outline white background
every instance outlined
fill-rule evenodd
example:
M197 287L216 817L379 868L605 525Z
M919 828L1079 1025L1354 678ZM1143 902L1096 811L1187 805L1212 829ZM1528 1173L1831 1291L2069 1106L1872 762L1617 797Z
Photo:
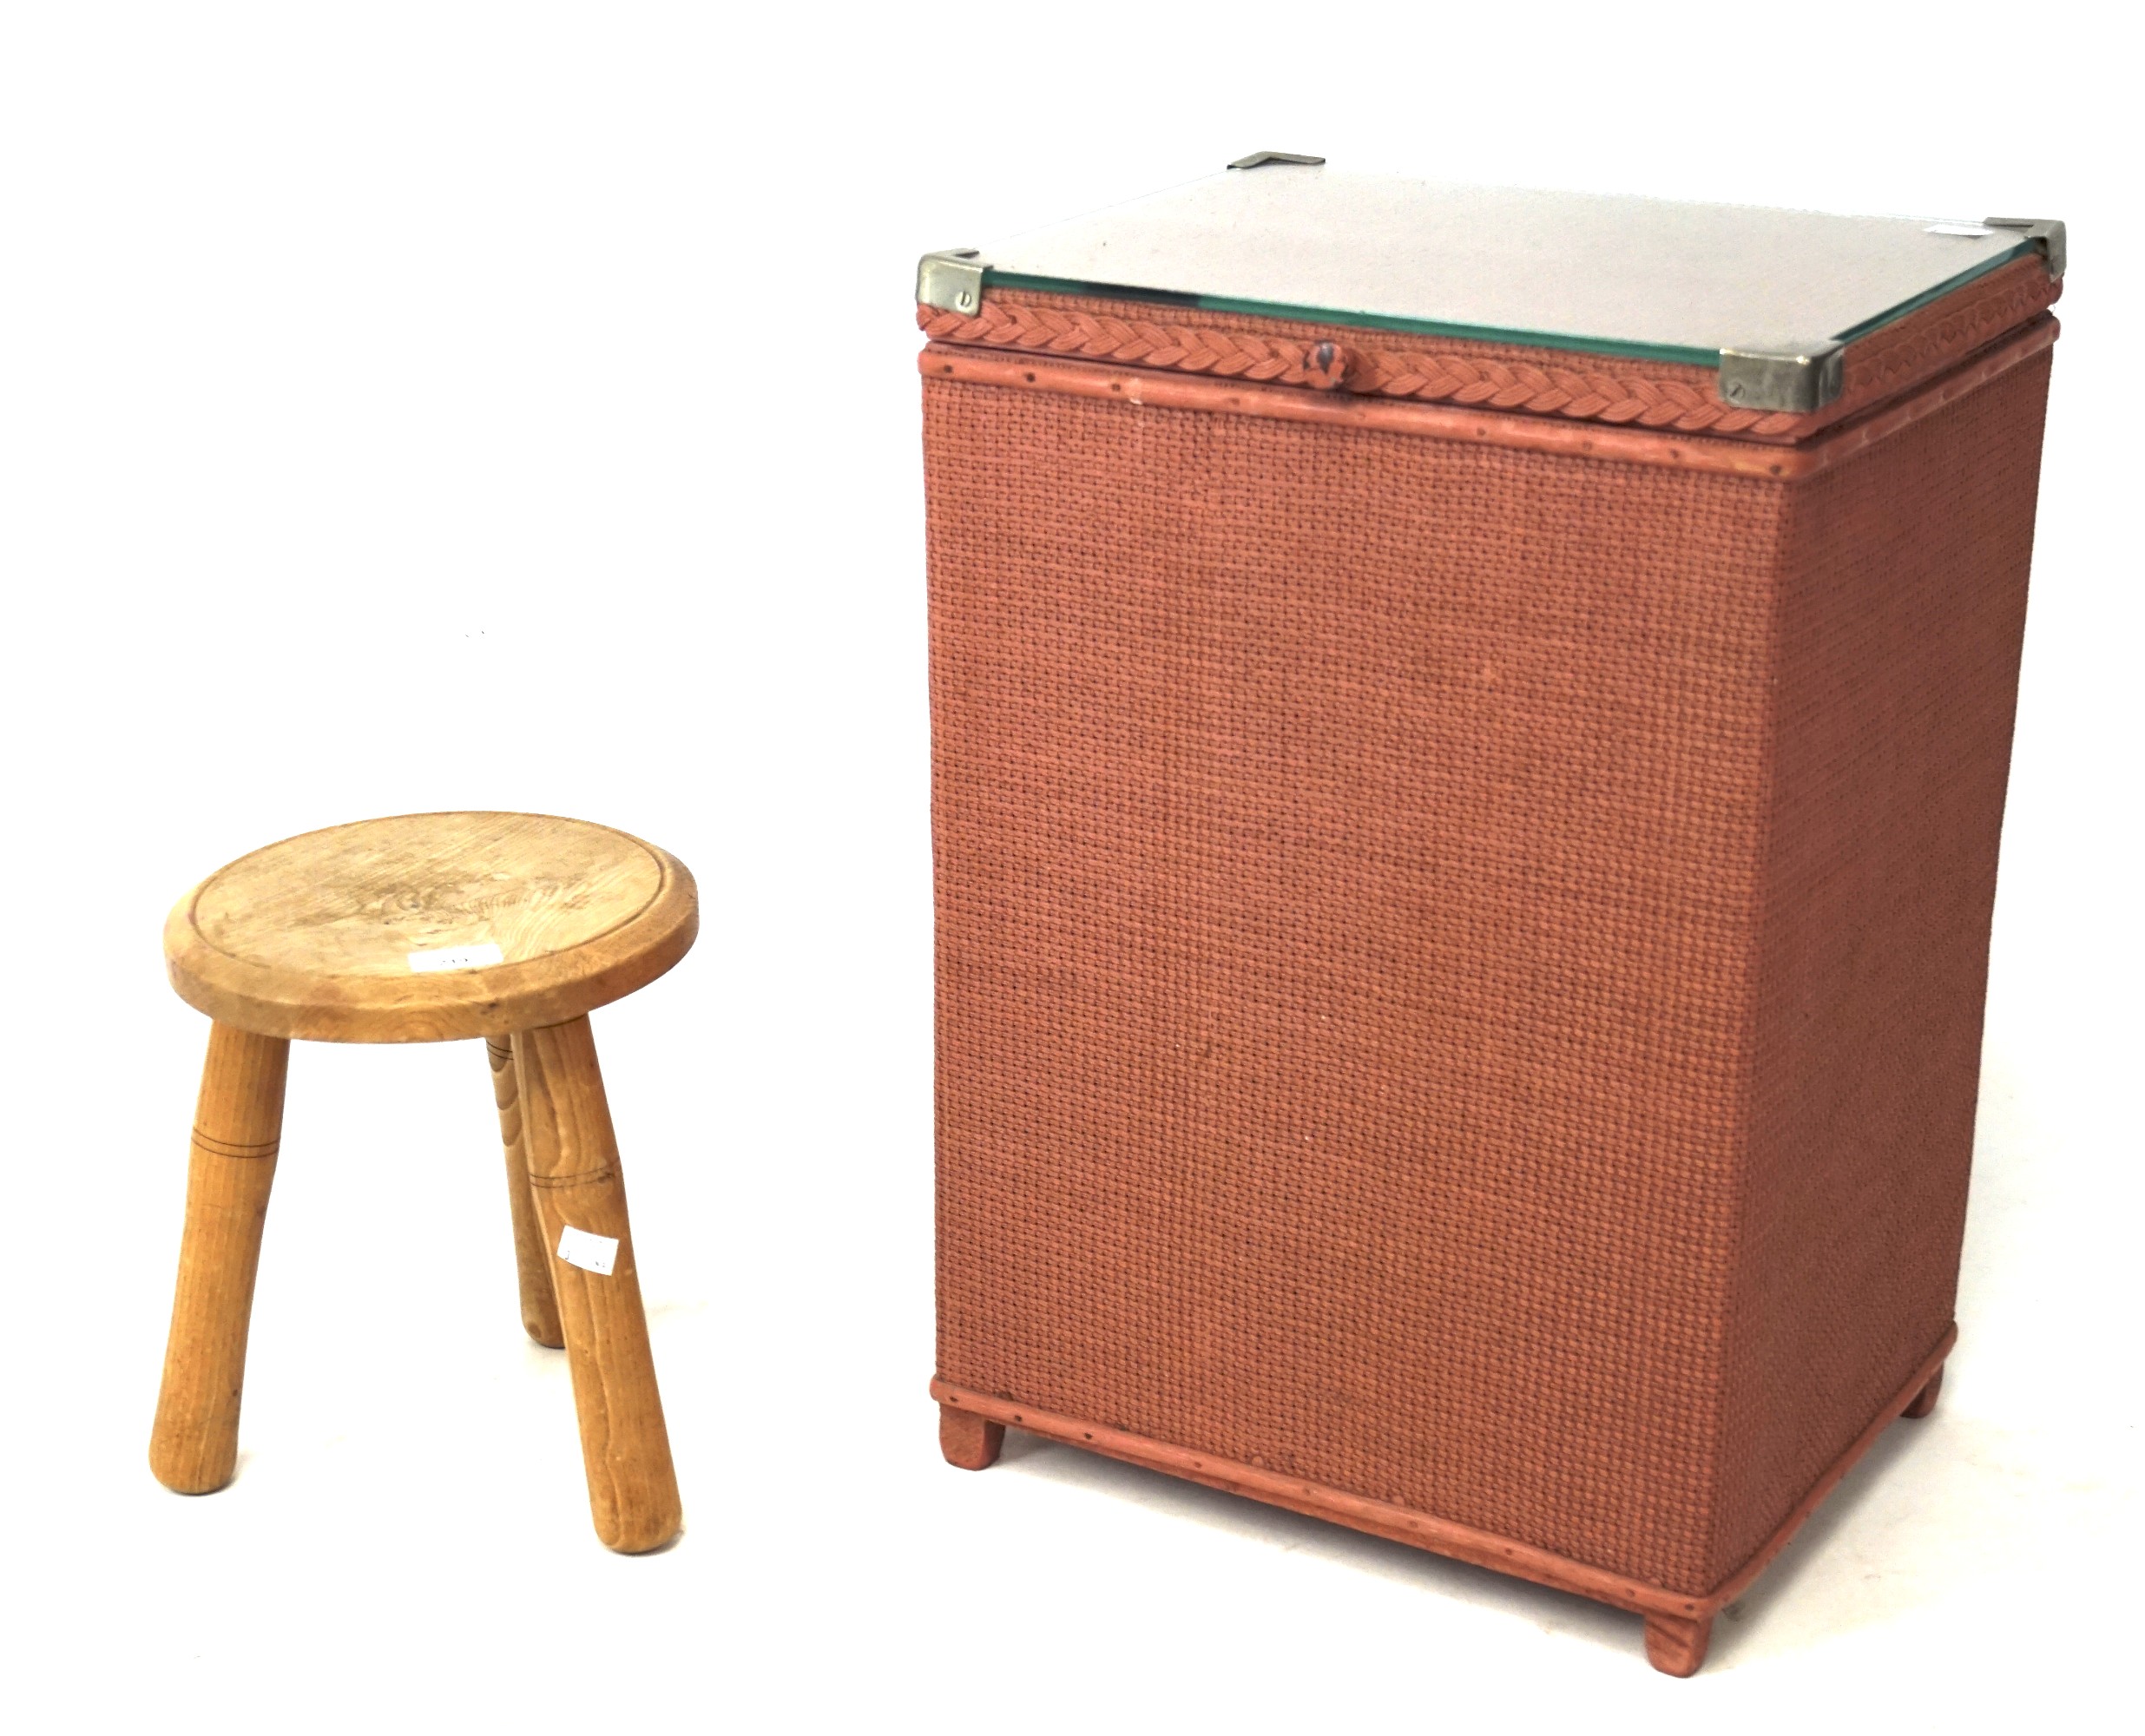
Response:
M1 1650L18 1729L434 1727L1245 1729L1985 1727L2076 1710L2109 1690L2135 1611L2138 564L2136 49L2076 10L1359 7L806 8L14 5L0 25L0 575L6 582L7 1146L0 1234L7 1348ZM1997 923L1960 1347L1936 1419L1892 1431L1678 1683L1648 1670L1632 1617L1017 1437L989 1475L946 1469L935 1447L930 1309L930 918L914 260L1170 183L1260 147L1457 179L1937 215L2060 214L2073 225ZM585 814L664 843L699 875L704 937L676 973L598 1018L690 1529L660 1557L609 1557L589 1533L564 1368L523 1341L482 1048L299 1049L258 1295L238 1481L207 1500L167 1495L145 1469L204 1024L161 981L160 920L191 881L258 843L348 818L469 805Z

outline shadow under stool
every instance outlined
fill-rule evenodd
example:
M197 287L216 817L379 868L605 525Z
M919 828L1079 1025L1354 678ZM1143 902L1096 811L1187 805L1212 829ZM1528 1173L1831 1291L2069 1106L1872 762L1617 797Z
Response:
M515 813L454 812L372 820L301 835L240 858L186 895L167 921L163 945L174 988L212 1023L193 1136L181 1259L149 1459L167 1487L194 1495L219 1489L234 1476L248 1323L265 1215L278 1153L290 1040L404 1042L485 1039L505 1152L523 1323L532 1338L568 1353L595 1532L608 1547L628 1554L661 1548L679 1532L681 1510L644 1318L615 1141L587 1015L649 983L683 957L697 933L696 887L682 863L634 837L587 822Z

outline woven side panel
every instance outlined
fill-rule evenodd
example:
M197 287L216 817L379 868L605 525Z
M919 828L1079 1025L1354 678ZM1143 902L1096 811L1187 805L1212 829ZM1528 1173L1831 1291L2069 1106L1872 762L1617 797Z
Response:
M938 930L940 1372L951 1382L1446 1517L1681 1590L1704 1591L1725 1521L1714 1511L1752 1042L1773 597L1785 485L1363 431L934 381L926 385Z
M1780 694L1773 821L1764 898L1749 1214L1731 1342L1731 1393L1714 1579L1736 1568L1911 1372L1951 1319L1973 1130L1989 933L2023 615L2050 357L2046 353L1792 494L1780 600Z

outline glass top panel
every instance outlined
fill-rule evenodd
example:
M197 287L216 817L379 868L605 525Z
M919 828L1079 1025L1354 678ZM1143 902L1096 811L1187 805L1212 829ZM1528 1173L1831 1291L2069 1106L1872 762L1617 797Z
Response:
M1779 351L1863 335L2032 247L2023 233L1960 220L1842 215L1630 197L1470 187L1306 165L1272 163L1210 176L983 248L987 285L1164 299L1198 307L1713 365L1722 348Z

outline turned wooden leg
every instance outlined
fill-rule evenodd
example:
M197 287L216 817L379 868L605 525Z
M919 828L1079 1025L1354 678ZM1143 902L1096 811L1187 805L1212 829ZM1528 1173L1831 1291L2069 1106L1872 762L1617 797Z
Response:
M160 1482L177 1492L202 1495L223 1487L234 1476L246 1348L262 1233L280 1142L289 1043L215 1023L211 1029L193 1132L182 1245L165 1363L150 1448L150 1467Z
M655 1549L673 1539L681 1526L681 1511L638 1284L618 1155L589 1021L584 1016L568 1023L517 1033L511 1040L518 1075L524 1154L549 1266L573 1385L595 1529L605 1545L626 1554Z
M1944 1368L1940 1365L1929 1380L1900 1414L1905 1418L1918 1419L1928 1417L1936 1408L1943 1382Z
M504 1155L523 1323L529 1337L538 1345L555 1349L564 1346L549 1256L530 1187L523 1146L517 1074L510 1038L485 1038Z
M1645 1640L1648 1659L1656 1670L1677 1677L1690 1677L1701 1668L1707 1655L1714 1617L1688 1618L1668 1614L1655 1614L1645 1617Z
M939 1437L942 1452L948 1463L965 1470L979 1470L990 1467L999 1457L1004 1435L1004 1426L955 1407L940 1404Z

